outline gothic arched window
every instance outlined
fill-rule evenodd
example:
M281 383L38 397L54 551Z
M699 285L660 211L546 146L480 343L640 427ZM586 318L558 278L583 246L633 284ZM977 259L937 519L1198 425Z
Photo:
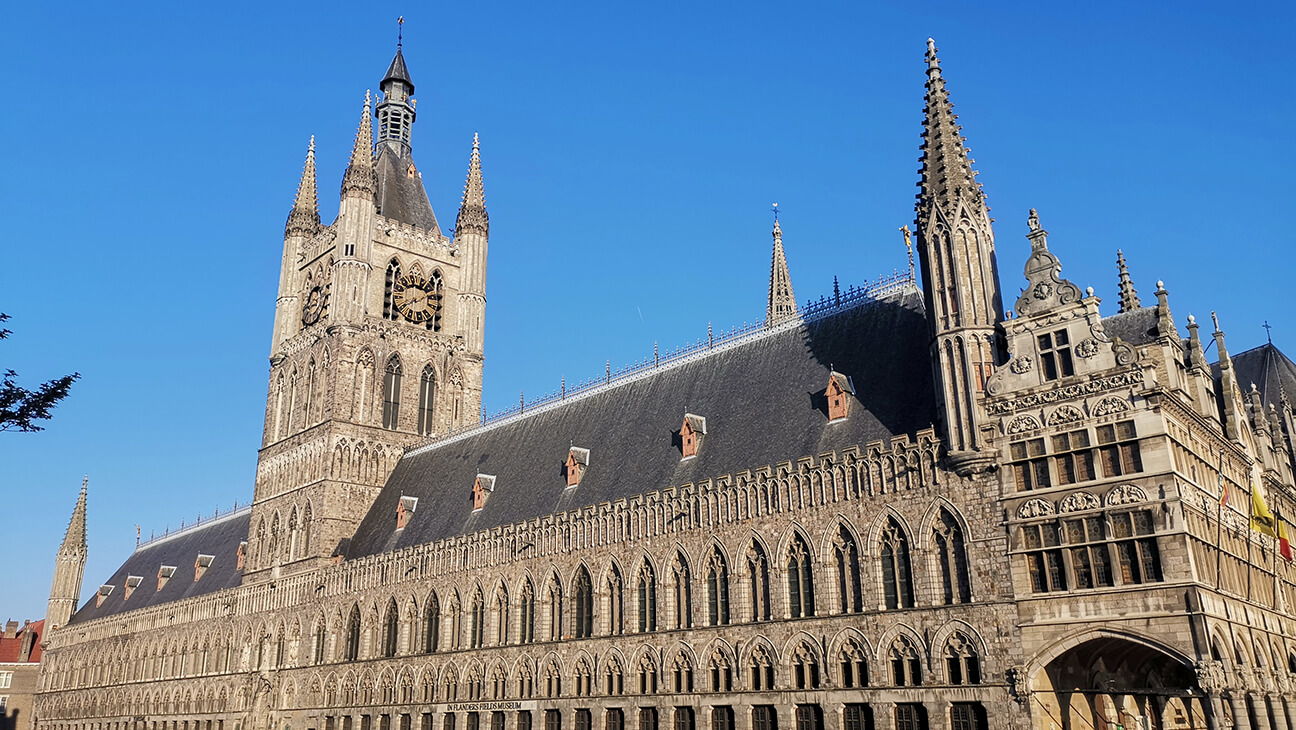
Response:
M611 695L620 695L624 693L624 673L620 663L614 657L610 657L605 663L606 694Z
M774 689L775 679L775 673L774 662L769 651L763 646L758 646L752 650L750 662L751 689L755 691L768 691Z
M762 621L771 619L769 576L769 562L765 552L759 542L753 541L747 553L746 558L751 616L753 621Z
M688 628L692 626L691 583L691 577L686 557L678 552L671 566L671 585L673 612L672 629Z
M315 360L311 359L308 364L307 369L305 397L305 415L304 424L308 426L314 422L315 418L315 412L317 405L316 391L317 385L317 366Z
M792 618L810 617L815 615L812 567L811 554L801 537L797 534L789 547L787 559L788 600L789 613Z
M948 511L942 510L934 529L934 540L941 577L942 599L945 604L963 603L971 600L968 568L964 536L959 524Z
M657 693L657 668L650 654L645 652L639 663L639 676L640 694Z
M578 569L574 584L574 594L575 632L576 638L590 638L593 634L593 592L591 578L586 568L582 566Z
M440 616L439 602L436 593L432 593L428 600L424 615L424 653L434 653L439 649Z
M358 355L354 381L356 390L353 402L353 418L360 423L368 423L370 416L371 396L374 379L374 356L367 348Z
M392 657L396 656L397 652L399 629L399 613L397 605L393 598L388 605L384 625L383 657Z
M729 594L729 572L726 560L718 548L712 551L708 559L706 579L707 583L708 617L709 625L713 626L728 625L730 621Z
M793 654L792 661L795 686L798 689L817 689L820 684L820 670L815 652L808 646L802 643Z
M638 632L643 633L653 631L657 629L656 612L656 584L655 575L649 563L646 560L639 573L638 582Z
M509 600L508 591L502 583L497 589L494 607L494 618L496 626L496 644L502 646L507 644L509 632Z
M327 632L325 623L322 618L315 627L314 642L312 656L312 663L317 665L323 663L325 659L325 651Z
M546 599L547 599L549 640L557 641L562 639L562 621L563 605L562 590L556 574L549 583Z
M672 665L674 688L675 693L690 693L694 690L693 667L688 657L683 651L679 651L676 655Z
M423 370L420 376L420 381L418 407L418 433L425 436L430 434L434 428L435 378L435 373L430 363Z
M727 655L717 648L712 654L708 662L711 678L711 689L715 692L731 692L733 687L733 670Z
M361 625L358 605L353 605L348 620L346 638L343 657L344 661L355 661L359 659L360 641L360 629Z
M888 658L891 662L892 676L892 683L896 686L917 686L922 684L920 656L913 642L907 636L901 635L895 638L888 652Z
M394 356L388 361L385 370L383 388L383 429L395 430L398 426L401 395L402 367L398 357Z
M392 259L388 265L386 271L383 306L382 315L384 319L395 320L399 318L399 315L394 304L394 290L397 282L401 276L401 268L399 263L396 259Z
M470 640L469 644L471 648L478 648L483 646L484 641L485 607L484 600L481 589L477 588L472 599L471 612Z
M845 526L841 526L834 540L834 552L840 613L851 613L863 611L859 562L859 551L856 542Z
M887 609L911 608L914 604L911 569L908 542L904 532L898 523L892 518L888 522L881 535L881 563L885 604Z
M950 636L945 648L945 657L948 683L953 685L974 684L981 684L981 673L979 657L974 642L961 632L956 632Z
M531 643L535 641L535 592L531 582L527 579L522 589L519 602L520 624L519 639L520 643Z
M864 687L868 685L868 676L867 653L859 643L853 640L848 640L842 647L839 658L839 663L841 674L841 686L847 688Z
M624 608L623 583L620 572L614 564L609 571L606 584L607 606L606 618L608 635L620 635L624 633L624 621L623 612Z

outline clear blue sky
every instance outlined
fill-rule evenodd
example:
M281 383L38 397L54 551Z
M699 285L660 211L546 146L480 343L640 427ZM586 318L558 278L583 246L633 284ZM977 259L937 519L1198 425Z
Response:
M1276 344L1296 355L1294 232L1290 224L1295 16L1291 4L1157 3L422 3L407 5L348 3L27 3L10 3L0 33L0 136L6 149L0 173L0 310L13 316L0 360L27 384L76 370L84 375L45 433L1 436L0 619L43 617L55 551L84 473L91 476L87 596L129 554L138 523L145 535L250 498L260 436L281 235L310 135L317 135L322 213L330 222L365 90L376 86L394 51L396 15L405 14L405 53L421 100L414 150L440 221L453 223L474 131L480 133L491 227L485 385L488 411L516 403L520 389L534 395L651 354L654 340L671 347L762 316L769 261L770 202L779 201L795 290L804 299L906 266L898 226L912 222L927 36L937 38L950 88L993 209L1007 302L1022 282L1027 208L1037 207L1069 279L1096 289L1116 311L1115 251L1124 249L1145 304L1164 278L1177 321L1218 310L1234 353L1264 343L1267 318Z

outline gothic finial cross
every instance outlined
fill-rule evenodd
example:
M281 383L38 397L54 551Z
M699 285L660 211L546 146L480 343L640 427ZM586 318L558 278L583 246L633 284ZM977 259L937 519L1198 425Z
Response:
M398 18L398 51L401 47L403 38L403 15Z
M1271 331L1272 327L1266 320L1262 325L1266 332L1268 342L1272 345Z

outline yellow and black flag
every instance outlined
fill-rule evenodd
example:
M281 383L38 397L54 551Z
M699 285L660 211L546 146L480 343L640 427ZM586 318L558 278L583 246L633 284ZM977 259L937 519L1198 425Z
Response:
M1253 466L1251 482L1251 499L1252 503L1250 525L1253 530L1277 539L1278 535L1276 527L1276 521L1273 515L1261 494L1261 482Z

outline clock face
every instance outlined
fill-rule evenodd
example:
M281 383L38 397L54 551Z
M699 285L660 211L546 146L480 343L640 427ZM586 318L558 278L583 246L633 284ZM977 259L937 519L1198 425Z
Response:
M303 308L302 320L305 325L312 325L319 321L323 310L324 300L323 290L321 286L314 286L307 295Z
M406 274L398 280L393 292L393 299L398 312L409 321L417 323L429 322L436 314L440 295L427 280L412 274Z

